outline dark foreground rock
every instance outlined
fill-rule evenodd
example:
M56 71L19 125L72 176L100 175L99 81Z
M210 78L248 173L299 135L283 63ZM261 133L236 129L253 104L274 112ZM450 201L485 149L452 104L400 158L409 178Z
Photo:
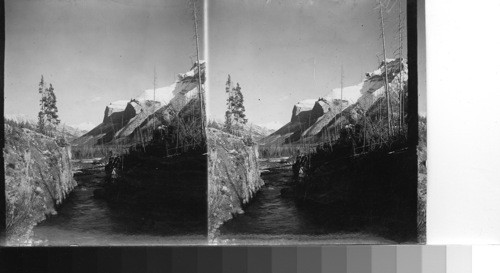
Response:
M232 218L234 214L243 214L242 205L249 202L253 195L262 187L264 183L260 176L258 161L257 146L247 146L241 138L228 134L216 129L209 128L207 133L208 147L208 167L209 225L209 238L213 239L216 235L218 228L226 221Z
M5 125L5 147L3 151L5 172L6 210L6 226L7 244L14 245L31 244L32 228L44 219L47 214L56 214L56 206L61 203L77 184L72 175L69 147L60 146L56 140L25 128L19 128L9 125Z
M140 224L141 228L135 231L164 236L192 236L196 238L207 235L207 165L206 146L204 141L194 148L189 150L167 156L165 148L166 144L163 139L157 139L138 149L130 149L128 153L110 158L109 164L105 168L105 177L101 189L97 189L92 193L95 199L104 199L109 206L118 209L124 209L130 212L130 217L137 221L137 216L146 222Z
M343 227L346 231L363 230L399 242L417 242L418 238L417 207L417 160L416 153L408 148L393 152L379 151L357 156L334 160L313 161L309 170L306 171L306 177L299 180L296 189L296 198L301 202L317 205L323 211L328 212L332 220L342 219Z
M196 214L202 214L206 219L206 156L200 153L187 153L170 158L151 157L147 158L130 155L124 157L124 170L119 172L116 177L112 176L107 178L103 189L94 192L94 197L99 198L103 198L112 203L126 203L136 206L150 206L153 210L157 206L169 206L172 208L179 208L187 206L191 206L196 207Z

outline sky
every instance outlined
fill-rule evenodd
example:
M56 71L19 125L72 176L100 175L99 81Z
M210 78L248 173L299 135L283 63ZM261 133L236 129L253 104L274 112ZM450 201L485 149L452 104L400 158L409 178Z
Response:
M192 12L187 1L171 0L5 0L5 33L6 37L5 52L5 115L22 115L36 120L39 106L38 84L43 73L46 83L52 83L55 90L61 122L70 125L97 125L102 121L106 105L113 101L133 98L146 89L153 88L154 70L156 66L157 87L167 86L173 83L176 74L188 71L196 57ZM200 24L200 31L204 27Z
M241 85L247 117L250 122L276 129L290 120L294 103L306 99L316 99L324 96L334 88L340 87L341 65L344 71L344 86L356 85L362 81L365 73L376 70L382 57L382 44L380 36L379 13L373 0L214 0L209 1L208 19L209 69L210 77L208 100L210 119L223 119L226 107L225 83L229 73L233 81ZM397 26L398 6L396 5L386 14L387 58L394 58L393 52L398 47ZM403 1L403 10L406 11L406 1Z
M53 84L57 98L60 117L63 123L90 128L102 122L105 106L113 101L133 98L146 89L152 88L155 66L157 77L157 87L171 85L177 73L187 72L196 56L192 15L186 0L6 0L5 7L5 115L20 115L36 119L39 108L38 84L43 73L46 82ZM228 74L241 85L245 100L246 114L251 122L273 128L279 127L289 121L293 105L300 100L321 97L340 86L340 65L344 70L344 87L362 82L365 72L376 70L382 52L377 11L373 0L209 0L208 5L208 26L208 47L199 52L208 52L209 78L208 112L211 118L223 119L226 106L225 84ZM397 5L385 16L389 59L396 46ZM419 107L421 114L426 112L425 102L426 94L422 91ZM420 65L419 75L425 78L425 67ZM419 54L424 57L425 47L419 47ZM200 22L200 31L204 26Z

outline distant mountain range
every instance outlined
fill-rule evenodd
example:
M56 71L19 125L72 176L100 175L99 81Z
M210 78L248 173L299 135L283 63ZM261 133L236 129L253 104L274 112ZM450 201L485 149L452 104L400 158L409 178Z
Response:
M250 123L246 123L241 129L240 127L239 133L240 135L251 136L253 140L253 141L258 142L258 141L274 132L275 130L267 128L266 127ZM209 127L215 128L221 130L224 128L224 122L219 120L213 120L209 121Z
M76 127L76 126L64 124L65 123L60 123L56 128L57 132L62 136L63 135L69 141L71 141L87 133L87 131ZM36 128L38 121L35 119L23 114L14 115L10 114L8 114L4 116L5 119L14 121L18 123L24 123L28 124L34 128Z

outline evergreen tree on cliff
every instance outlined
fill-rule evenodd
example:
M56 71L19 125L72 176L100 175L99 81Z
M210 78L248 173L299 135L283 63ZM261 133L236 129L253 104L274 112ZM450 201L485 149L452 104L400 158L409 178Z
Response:
M234 112L236 123L239 125L243 125L247 123L247 121L245 113L245 108L243 104L244 100L239 83L237 83L237 85L235 89L234 90Z
M60 122L58 115L58 110L56 104L57 101L52 84L49 84L49 88L46 89L44 79L42 74L41 80L39 84L39 94L41 94L40 105L40 110L38 114L38 128L41 133L46 133L53 127L59 124Z
M225 122L224 127L225 131L229 132L231 131L232 123L233 123L232 118L232 107L233 103L232 88L232 84L230 75L228 75L228 79L226 83L226 89L225 87L227 98L227 103L226 101L227 109L225 115Z
M244 100L239 83L238 82L236 88L232 88L232 83L230 75L228 75L228 79L226 83L226 94L228 95L227 100L227 110L225 114L225 123L224 128L227 132L231 132L236 129L247 123L247 120L245 114L245 108L243 104Z

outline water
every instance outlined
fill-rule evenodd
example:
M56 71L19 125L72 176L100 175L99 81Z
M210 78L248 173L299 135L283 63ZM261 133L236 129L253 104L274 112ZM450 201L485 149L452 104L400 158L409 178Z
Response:
M244 243L286 243L291 241L295 243L315 241L334 243L392 243L388 240L360 231L347 231L343 230L342 218L346 216L339 212L336 216L331 209L326 212L323 207L301 204L297 203L293 197L284 197L280 194L283 188L290 188L293 178L291 167L283 167L273 168L261 175L265 184L248 204L244 208L244 214L238 215L221 226L219 239L229 242Z
M157 245L206 244L205 228L206 222L192 215L192 208L161 206L140 208L119 204L112 204L102 199L93 198L93 190L103 188L104 173L100 172L76 178L78 185L58 209L58 214L50 217L34 228L34 241L40 245ZM393 243L385 239L362 232L346 232L342 230L342 215L331 215L331 210L327 213L319 207L300 205L294 199L281 196L281 189L290 187L292 180L292 169L279 167L261 175L266 183L244 209L245 213L237 216L220 227L220 239L245 244L260 243L297 243L315 241L323 243Z
M78 185L58 208L58 214L47 219L34 228L34 239L37 244L48 245L131 245L142 244L146 245L157 244L194 244L206 242L204 234L203 220L191 217L189 213L181 207L158 206L154 209L144 208L122 204L111 204L103 199L96 199L93 195L94 190L102 188L105 176L104 172L94 173L94 174L76 177Z

